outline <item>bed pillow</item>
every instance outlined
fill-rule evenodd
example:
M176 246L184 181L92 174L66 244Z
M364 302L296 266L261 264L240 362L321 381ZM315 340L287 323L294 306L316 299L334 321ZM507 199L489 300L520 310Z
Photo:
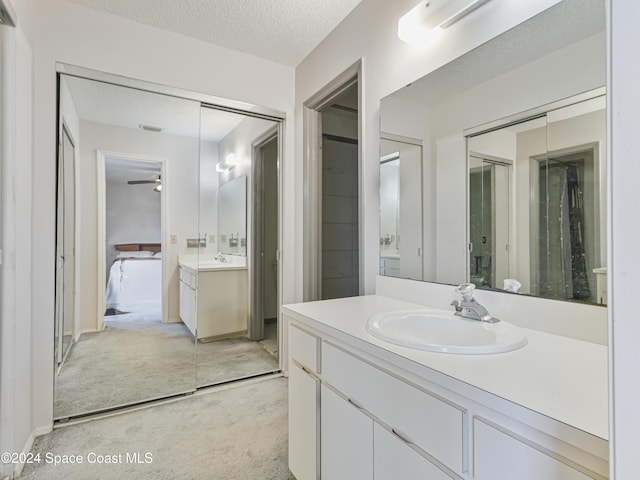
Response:
M130 251L128 252L119 252L116 257L117 259L126 258L149 258L153 256L153 252L149 251Z

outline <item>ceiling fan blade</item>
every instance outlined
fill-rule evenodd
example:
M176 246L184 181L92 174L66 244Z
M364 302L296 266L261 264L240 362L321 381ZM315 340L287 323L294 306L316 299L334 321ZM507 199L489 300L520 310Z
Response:
M159 175L155 179L139 180L129 180L127 183L131 185L144 184L160 184L161 182L161 176Z
M158 183L161 181L159 180L131 180L127 182L129 185L146 184L153 184Z

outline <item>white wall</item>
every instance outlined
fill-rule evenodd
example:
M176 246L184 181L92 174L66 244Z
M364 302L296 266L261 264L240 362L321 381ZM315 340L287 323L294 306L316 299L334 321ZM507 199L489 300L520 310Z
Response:
M34 425L32 417L33 401L31 379L31 373L34 367L32 341L34 328L31 322L33 293L31 283L32 255L32 224L30 220L32 201L31 177L33 172L32 153L32 123L33 105L31 93L32 84L33 52L22 28L12 28L0 26L0 155L0 212L1 226L0 247L2 251L0 272L0 451L19 452L28 451L34 438ZM0 477L13 475L14 465L1 463ZM46 368L48 373L53 374L53 353Z
M51 425L53 413L53 376L52 372L53 336L55 213L55 162L56 88L55 65L57 61L265 106L284 112L290 117L293 109L294 70L290 67L263 60L80 6L64 0L21 0L15 6L21 24L34 50L34 78L33 92L36 108L33 125L34 131L33 144L35 161L32 178L33 194L32 224L33 228L32 260L37 267L32 277L32 287L39 295L32 297L33 362L31 398L37 399L33 412L33 424L38 427ZM285 262L285 298L289 301L297 297L293 263ZM293 137L289 134L284 139L285 160L293 161ZM293 225L287 221L284 249L293 250ZM285 192L288 208L293 208L293 182L289 179ZM288 166L284 166L285 177L289 175ZM290 219L293 213L284 217Z
M161 201L161 194L154 191L155 184L130 185L121 180L110 179L107 172L106 189L106 214L105 218L106 228L106 262L107 272L118 253L114 245L125 243L158 243L162 242ZM129 179L136 180L140 178L136 176Z

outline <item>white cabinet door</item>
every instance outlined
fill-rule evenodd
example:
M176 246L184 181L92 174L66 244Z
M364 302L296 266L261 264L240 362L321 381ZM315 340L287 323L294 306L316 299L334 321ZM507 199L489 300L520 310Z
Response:
M374 423L374 464L375 480L448 480L452 478L446 474L396 436L379 425Z
M319 397L319 381L291 361L289 371L289 468L297 480L316 480L320 479L319 470L319 446L318 441L319 419L318 403Z
M586 475L571 466L524 442L476 418L474 424L474 480L499 480L503 479L534 480L586 480L600 477Z
M352 404L340 397L325 385L321 385L321 475L323 480L373 480L373 420L364 414Z

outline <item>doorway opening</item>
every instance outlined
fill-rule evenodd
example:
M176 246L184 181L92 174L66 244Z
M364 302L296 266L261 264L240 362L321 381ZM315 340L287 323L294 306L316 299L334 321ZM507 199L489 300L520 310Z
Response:
M478 287L493 288L502 288L505 279L510 278L510 250L509 246L511 231L511 213L510 209L512 166L510 161L506 159L489 158L485 155L469 153L469 263L470 281Z
M357 296L365 290L361 279L362 265L361 239L360 170L361 163L359 143L361 135L359 74L360 68L359 62L305 104L305 151L309 152L305 162L305 229L304 296L307 301Z
M278 135L276 127L254 143L253 164L253 261L251 321L249 327L249 339L259 341L268 352L277 357L278 353L279 335L278 316L279 294L278 290L279 238L278 232L279 218L279 176Z
M596 273L594 269L598 264L597 211L595 207L598 203L597 174L597 156L595 144L565 151L549 152L544 158L534 158L532 165L533 186L532 201L532 244L537 245L537 256L534 260L538 266L536 277L531 279L537 295L555 299L596 301Z

